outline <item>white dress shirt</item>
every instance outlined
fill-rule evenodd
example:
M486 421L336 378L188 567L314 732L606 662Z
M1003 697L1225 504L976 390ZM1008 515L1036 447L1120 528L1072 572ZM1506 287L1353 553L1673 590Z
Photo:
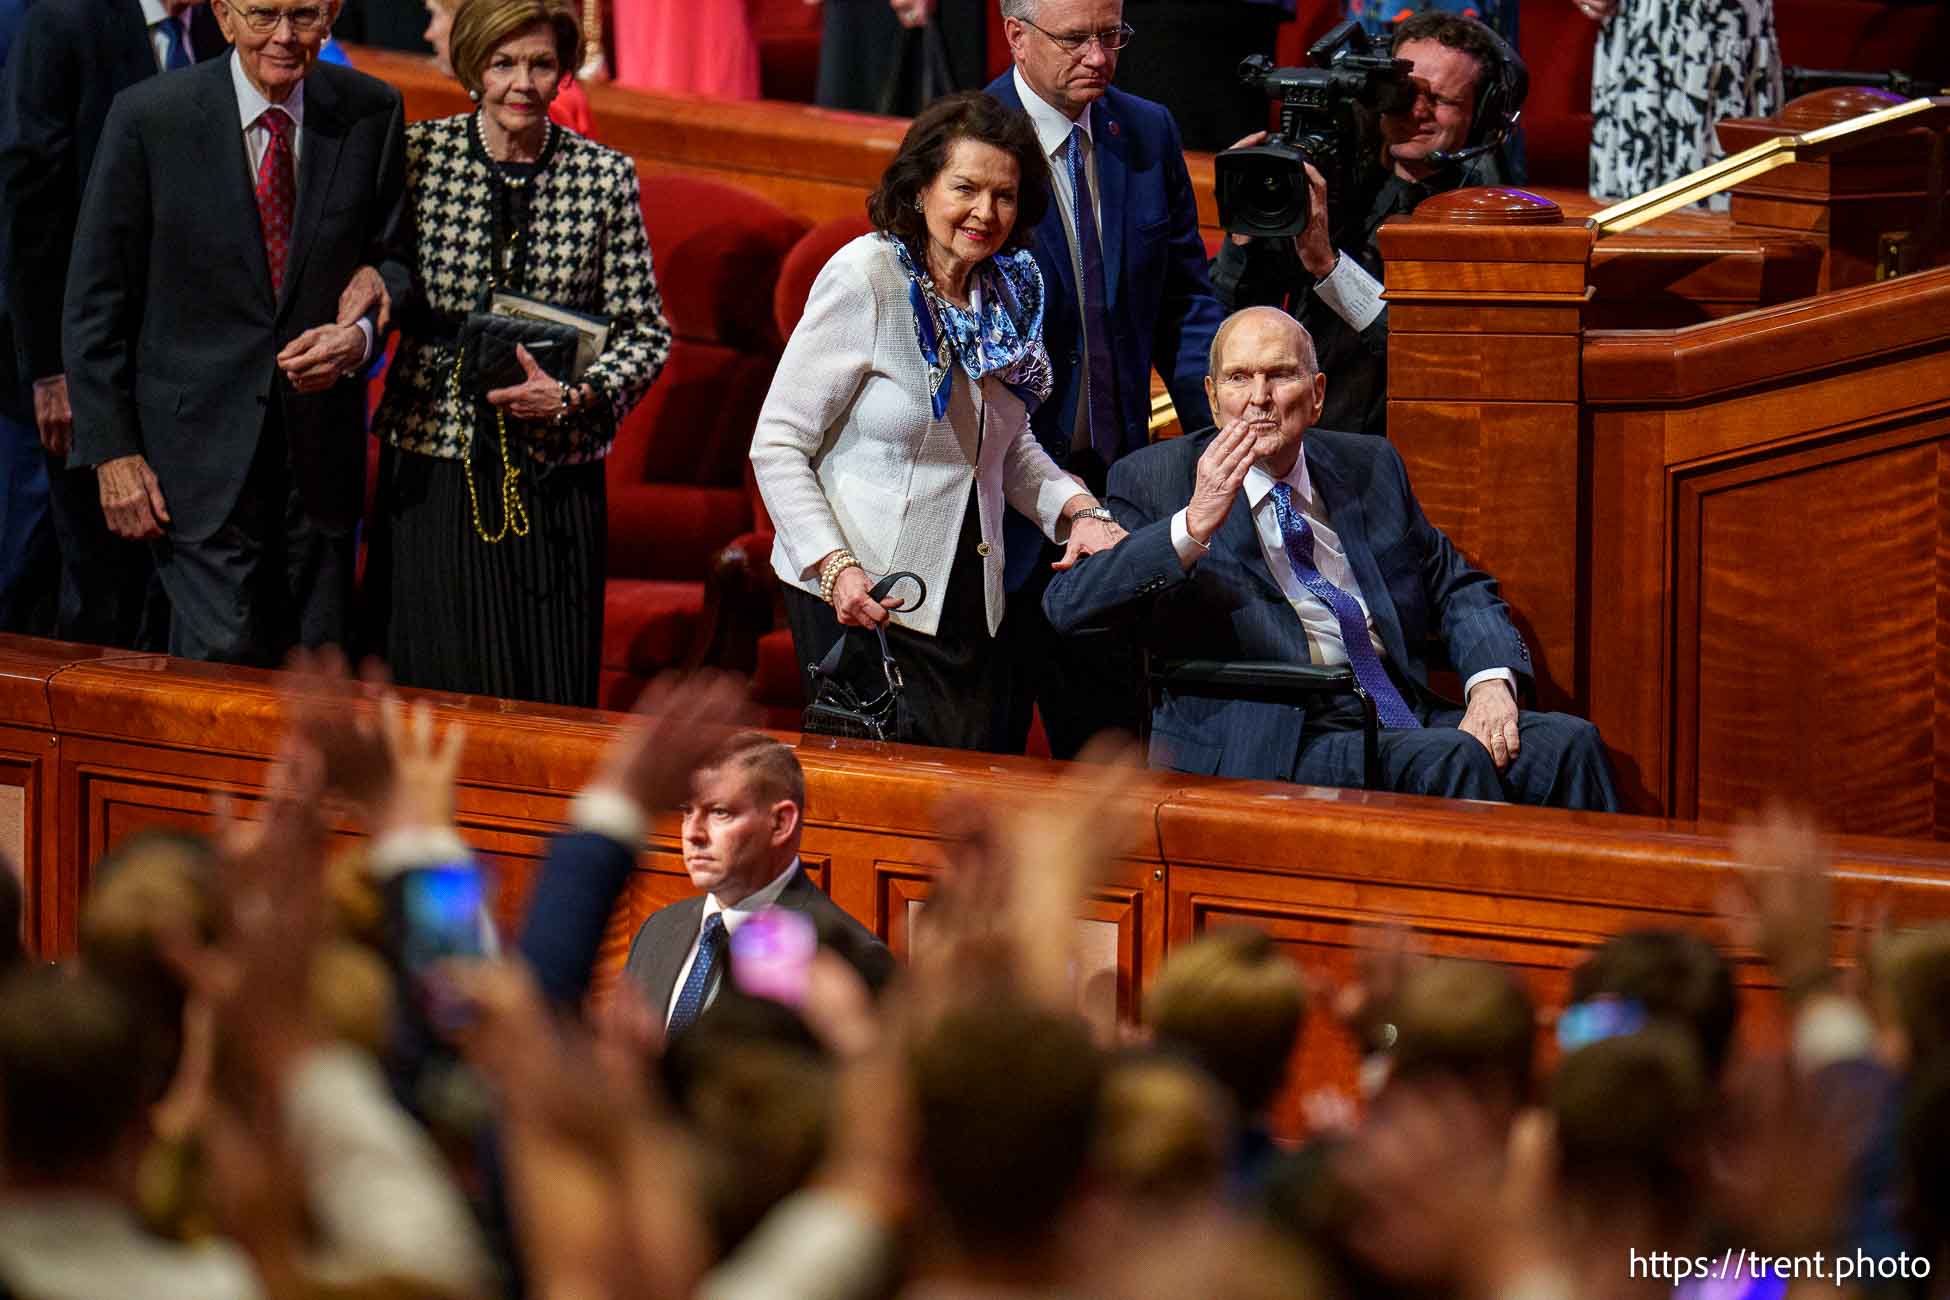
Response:
M1374 650L1385 660L1386 652L1371 611L1323 503L1314 492L1305 455L1301 455L1284 479L1275 479L1260 463L1250 467L1243 487L1264 558L1273 578L1301 621L1313 663L1323 666L1345 665L1349 658L1337 615L1301 583L1288 557L1271 490L1282 480L1292 488L1293 505L1314 534L1314 565L1323 578L1351 596L1358 603ZM1206 550L1189 533L1186 508L1171 517L1172 543L1182 566L1189 571ZM1465 697L1481 680L1504 680L1515 692L1515 674L1508 668L1490 668L1472 675L1465 684Z
M730 907L722 905L715 895L707 895L688 954L678 973L665 1011L667 1025L697 959L704 927L713 914L722 914L727 944L736 930L768 907L774 905L801 864L796 856L790 866L762 888ZM707 990L706 1007L715 999L716 988L722 986L722 978L716 986Z
M1081 253L1076 233L1076 218L1068 152L1073 126L1081 128L1084 139L1089 142L1084 163L1085 179L1102 243L1101 194L1089 111L1072 120L1038 96L1021 75L1020 69L1012 69L1015 87L1049 163L1052 198L1061 216L1075 284L1082 285ZM1087 384L1079 384L1074 429L1088 429ZM1089 354L1088 322L1080 319L1077 364L1083 366Z
M237 98L246 158L253 187L270 141L270 132L261 122L262 114L275 107L282 109L293 121L288 140L292 154L295 198L302 176L301 160L303 147L304 85L302 80L295 86L283 104L274 106L248 79L234 53L229 56L233 85ZM357 323L364 340L364 348L359 365L362 369L372 359L375 342L375 330L371 319L362 317Z
M251 176L255 180L269 144L270 132L259 122L264 112L274 107L282 109L291 119L290 145L292 152L295 178L303 176L299 164L303 151L304 85L302 80L294 87L284 103L275 106L250 82L234 53L230 56L233 85L237 98L246 156Z
M1356 259L1337 252L1336 263L1328 275L1314 285L1315 295L1355 331L1365 330L1384 309L1382 294L1384 286L1372 277Z
M186 9L182 14L173 18L168 14L164 0L138 0L159 72L165 70L169 44L167 36L159 24L166 22L175 22L181 30L183 43L194 62L195 54L190 38L190 10Z

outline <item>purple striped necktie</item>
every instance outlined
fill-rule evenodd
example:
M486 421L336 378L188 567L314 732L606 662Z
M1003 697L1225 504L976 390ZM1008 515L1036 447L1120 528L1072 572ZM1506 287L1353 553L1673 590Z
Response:
M1373 646L1359 601L1321 575L1314 561L1314 535L1307 521L1293 506L1291 485L1282 482L1273 486L1272 495L1288 562L1301 584L1328 607L1338 621L1351 668L1357 680L1374 701L1381 725L1396 729L1418 729L1421 724L1393 682Z

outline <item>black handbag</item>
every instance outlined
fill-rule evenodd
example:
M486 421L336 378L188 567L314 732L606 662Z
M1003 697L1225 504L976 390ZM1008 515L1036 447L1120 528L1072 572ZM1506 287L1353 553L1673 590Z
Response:
M807 664L809 701L802 715L802 731L808 734L889 742L905 740L912 734L912 723L903 698L904 680L888 643L885 620L872 629L878 640L880 681L862 690L849 681L845 665L850 658L857 662L864 639L852 635L865 629L844 629L842 634L819 663ZM907 570L886 575L870 590L871 599L882 601L902 580L911 580L919 590L915 598L891 609L890 614L915 608L925 601L927 588L919 575ZM846 654L850 647L856 648L853 657Z
M578 380L605 348L612 321L606 316L567 308L504 289L491 287L483 296L481 308L468 314L460 331L456 377L461 389L478 400L491 390L519 385L527 377L514 349L524 346L544 372L563 385Z
M460 332L458 379L461 390L475 399L484 398L488 391L520 385L527 376L516 354L517 346L525 347L540 368L562 384L571 380L580 339L578 331L571 326L529 318L476 311L469 313Z

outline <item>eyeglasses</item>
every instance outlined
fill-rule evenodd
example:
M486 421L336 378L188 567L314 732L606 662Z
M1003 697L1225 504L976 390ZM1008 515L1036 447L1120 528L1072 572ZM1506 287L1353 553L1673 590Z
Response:
M300 35L307 35L325 28L330 9L324 6L310 5L286 9L263 6L239 7L224 0L225 7L256 33L267 34L275 31L281 22L289 21L294 32Z
M1128 44L1134 34L1134 29L1127 23L1120 23L1117 27L1103 31L1078 33L1074 32L1058 33L1051 32L1026 19L1018 19L1023 23L1045 36L1075 58L1081 56L1088 45L1094 42L1105 52L1119 51Z

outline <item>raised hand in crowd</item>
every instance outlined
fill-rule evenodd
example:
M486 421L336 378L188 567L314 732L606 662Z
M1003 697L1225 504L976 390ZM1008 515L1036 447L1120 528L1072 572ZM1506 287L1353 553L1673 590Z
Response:
M1554 1208L1555 1150L1551 1116L1535 1110L1524 1113L1507 1133L1499 1131L1460 1079L1438 1077L1393 1086L1333 1157L1334 1174L1351 1199L1347 1247L1378 1275L1412 1288L1428 1287L1483 1297L1516 1294L1516 1283L1561 1275Z
M490 1083L499 1102L511 1208L514 1212L531 1294L541 1297L688 1296L705 1263L707 1233L697 1210L700 1194L685 1135L672 1124L652 1083L648 1060L639 1056L627 1070L629 1051L601 1045L587 1031L553 1014L529 972L518 961L450 963L442 977L469 1007L470 1025L458 1036L467 1058Z
M1102 879L1115 859L1133 846L1144 825L1135 812L1148 784L1137 747L1128 737L1107 734L1094 739L1047 792L1002 808L963 804L944 814L961 833L950 852L949 872L929 903L909 965L913 996L932 1012L993 977L1004 978L1018 996L1053 1010L1076 1012L1079 991L1073 980L1077 918L1090 888Z
M1735 943L1758 952L1771 966L1791 1004L1827 989L1832 984L1833 892L1828 853L1811 818L1778 805L1769 809L1758 822L1746 822L1735 829L1732 844L1735 861L1740 867L1737 884L1724 887L1717 901L1723 922Z
M752 712L744 679L733 673L709 670L693 674L665 673L650 682L603 757L589 788L616 792L630 799L647 814L671 808L688 798L691 774L748 720Z

